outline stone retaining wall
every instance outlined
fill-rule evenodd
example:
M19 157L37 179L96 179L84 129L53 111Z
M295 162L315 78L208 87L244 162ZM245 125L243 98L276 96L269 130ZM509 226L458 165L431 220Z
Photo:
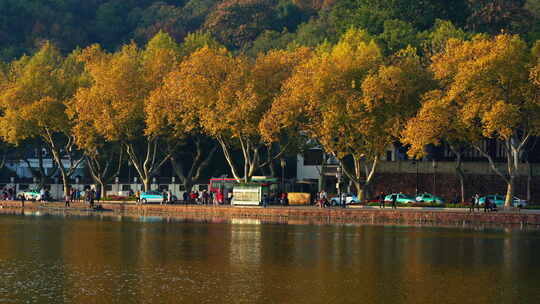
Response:
M335 208L328 208L322 209L314 207L270 207L266 208L254 207L209 206L191 205L161 205L157 204L137 205L130 203L103 203L102 207L108 211L145 215L149 214L172 215L188 215L192 216L196 215L234 217L273 218L303 218L330 219L343 222L396 223L422 223L445 224L478 224L523 225L540 225L540 213L520 212L504 212L488 213L480 212L470 213L463 210L436 210L408 208L401 208L396 210L372 208L349 208L345 209ZM26 202L23 210L42 210L46 209L84 211L89 211L88 206L81 203L72 204L71 208L64 208L64 203L38 203ZM22 209L21 202L1 201L0 207L4 209Z

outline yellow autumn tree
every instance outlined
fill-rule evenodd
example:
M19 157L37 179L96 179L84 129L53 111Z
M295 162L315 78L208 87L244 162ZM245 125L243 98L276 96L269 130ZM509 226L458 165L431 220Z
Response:
M232 56L227 50L207 47L203 47L184 60L179 69L168 76L163 87L154 93L162 96L160 100L166 110L168 122L176 132L182 133L198 129L218 141L233 175L238 180L249 181L258 169L267 164L260 159L261 150L266 146L259 133L259 122L271 106L274 96L279 93L283 80L288 77L296 65L308 55L309 51L305 49L299 49L292 51L274 51L267 54L261 54L254 62L243 56ZM243 158L243 168L238 169L232 156L234 149L241 150ZM272 158L280 157L284 149Z
M306 134L321 145L325 151L333 155L339 160L345 174L353 183L360 198L363 199L373 179L379 158L387 146L392 144L398 129L403 126L405 117L414 112L418 104L418 95L425 82L422 76L426 74L422 69L419 59L412 49L401 52L385 64L381 49L365 31L350 29L334 47L322 46L311 60L299 66L285 84L282 92L263 122L263 135L270 140L277 134L286 131Z
M77 123L83 125L76 130L85 131L85 125L95 129L97 135L110 142L119 142L123 147L140 178L146 191L150 190L150 184L152 176L168 159L169 155L159 150L161 138L158 134L145 135L147 113L144 109L152 91L161 85L163 78L176 66L179 59L178 46L171 37L164 33L160 32L149 42L145 49L139 49L134 43L123 46L118 52L112 53L105 52L98 46L92 46L84 50L78 58L85 64L85 70L91 85L78 90L71 107ZM83 132L77 136L83 137L87 135Z
M16 145L27 139L41 139L46 145L59 169L64 185L64 193L67 193L69 185L69 178L79 166L83 158L77 152L74 146L74 141L71 133L72 123L68 118L66 112L66 104L73 96L81 82L82 66L76 61L77 51L64 58L53 45L47 42L34 55L29 57L25 56L11 63L0 91L0 104L2 111L0 118L0 136L6 141Z
M191 190L193 185L201 176L213 157L219 146L216 141L206 135L198 125L198 116L192 114L183 116L179 114L182 110L173 104L177 98L177 93L175 85L184 80L178 78L178 67L176 67L152 93L145 105L146 117L146 128L145 132L147 136L162 136L165 140L165 149L170 155L170 162L174 171L187 191ZM208 33L196 32L188 35L179 48L180 62L202 47L218 49L222 46Z
M425 148L428 144L438 146L443 144L447 145L456 157L456 174L460 181L460 187L461 201L465 202L465 175L462 168L463 160L463 153L470 147L471 135L465 126L459 118L459 112L461 109L457 103L451 100L444 98L443 90L437 89L428 92L423 95L423 101L422 106L416 115L408 121L402 135L402 143L409 146L408 154L412 157L419 158L426 156L427 153Z
M489 161L491 167L507 184L505 206L511 206L515 182L520 162L520 155L524 152L531 137L539 134L540 110L538 100L538 89L533 85L534 72L531 68L534 62L534 56L523 40L514 35L499 35L495 37L478 36L469 41L450 39L444 51L432 57L431 68L443 91L430 95L435 97L433 102L438 102L455 104L454 118L456 126L460 129L459 138L468 142ZM507 165L504 171L498 168L495 163L494 155L484 149L483 140L491 139L499 141L505 152ZM440 130L430 130L440 139L445 139L444 128ZM424 107L432 106L428 101ZM417 151L421 143L417 143Z

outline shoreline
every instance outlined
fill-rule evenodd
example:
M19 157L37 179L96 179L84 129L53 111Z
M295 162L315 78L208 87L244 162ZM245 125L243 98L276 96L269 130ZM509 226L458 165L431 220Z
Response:
M407 207L393 210L389 208L381 209L373 207L326 208L322 209L312 206L270 206L266 208L256 207L223 206L203 205L185 205L181 204L169 205L152 204L138 205L134 203L116 202L105 202L101 203L103 210L93 210L83 203L72 203L70 207L65 207L63 202L40 203L36 202L26 202L23 209L20 201L0 201L0 208L4 211L10 212L37 211L52 211L69 212L126 214L144 216L177 216L193 218L217 217L232 218L276 219L313 221L319 223L361 223L384 224L415 224L454 225L482 225L486 224L500 226L535 226L540 228L540 212L527 210L518 211L478 212L471 213L466 209L444 209Z

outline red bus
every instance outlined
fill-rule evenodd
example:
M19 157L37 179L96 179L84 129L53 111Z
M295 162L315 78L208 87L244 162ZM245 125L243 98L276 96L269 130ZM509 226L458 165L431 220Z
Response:
M232 178L211 178L210 180L209 191L214 194L214 198L218 203L223 204L226 200L230 192L232 195L233 188L235 184L239 184L236 179Z

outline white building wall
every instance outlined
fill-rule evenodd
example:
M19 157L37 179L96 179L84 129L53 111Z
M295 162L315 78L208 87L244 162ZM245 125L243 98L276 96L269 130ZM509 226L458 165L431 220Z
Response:
M298 155L297 158L297 164L296 168L297 172L296 177L297 175L297 180L318 179L320 178L320 174L321 166L308 166L304 165L304 159L302 155Z

